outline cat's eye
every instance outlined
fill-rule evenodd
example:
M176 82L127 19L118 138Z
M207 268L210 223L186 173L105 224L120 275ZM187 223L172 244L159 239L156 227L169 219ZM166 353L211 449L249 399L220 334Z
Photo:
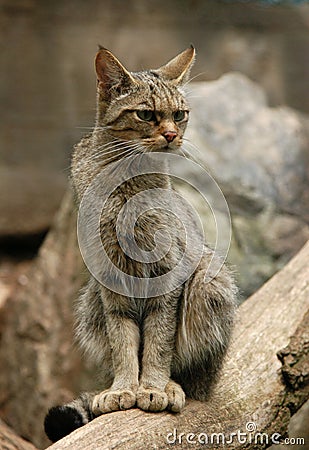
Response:
M179 111L174 112L173 117L174 121L177 122L184 120L186 113L185 115L185 111L181 110L177 110Z
M136 113L138 117L139 118L144 121L152 121L156 119L154 112L150 110L137 110Z

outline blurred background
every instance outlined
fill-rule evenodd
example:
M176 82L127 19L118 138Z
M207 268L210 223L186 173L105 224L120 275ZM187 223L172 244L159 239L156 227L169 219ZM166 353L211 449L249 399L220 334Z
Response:
M75 1L2 0L0 16L1 57L0 89L1 100L0 147L0 238L2 251L18 257L22 252L32 254L48 229L66 188L72 147L94 122L95 102L95 77L93 67L93 59L99 43L112 50L131 71L160 66L191 43L197 48L198 56L193 75L196 81L208 81L218 79L222 74L232 71L241 72L263 87L270 106L287 105L303 113L309 113L308 85L309 69L309 5L304 2L267 2L203 1L193 0L145 2L141 0L119 1ZM244 285L246 293L250 293L257 285L248 290Z
M0 14L0 113L0 310L6 302L15 284L22 285L27 282L26 273L51 225L66 190L72 147L94 125L96 80L92 63L99 43L110 49L129 70L135 71L160 66L192 43L197 49L197 61L193 71L192 120L189 136L204 154L205 162L223 190L231 210L234 234L229 258L236 271L244 299L252 293L291 258L309 237L308 186L309 40L309 6L308 2L286 1L160 0L153 2L138 0L88 0L45 1L33 0L2 0Z
M93 59L99 43L112 50L131 71L159 66L192 43L197 47L198 58L192 74L196 81L211 81L230 71L239 71L263 87L270 106L287 105L303 113L309 113L308 83L309 73L309 5L304 2L266 2L205 1L193 0L145 2L141 0L119 1L75 1L2 0L0 16L1 57L0 89L1 100L0 147L0 237L2 250L17 255L23 251L32 253L48 229L66 188L72 147L94 122L95 102L95 77L93 67Z

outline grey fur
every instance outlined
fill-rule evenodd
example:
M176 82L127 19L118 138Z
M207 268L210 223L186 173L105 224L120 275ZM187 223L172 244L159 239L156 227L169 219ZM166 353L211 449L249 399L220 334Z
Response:
M206 247L202 258L195 272L183 285L166 294L151 298L129 298L113 292L102 285L91 276L76 305L76 336L83 350L95 360L99 367L102 383L102 392L84 394L69 405L79 410L84 418L115 410L131 408L136 405L143 410L158 411L165 409L178 412L184 407L185 395L203 401L207 399L211 388L217 379L228 345L234 320L237 290L230 272L225 265L209 283L205 282L205 275L211 258L215 257L212 250ZM76 146L72 161L72 183L79 203L87 188L101 170L111 162L120 161L130 153L130 145L138 151L142 148L148 151L176 151L181 146L188 116L189 107L181 91L181 86L187 81L195 55L194 49L189 48L160 69L146 72L129 73L109 51L101 48L96 59L96 68L98 79L97 119L93 133L85 138ZM181 256L185 243L180 236L178 222L169 222L169 230L172 241L171 249L161 261L145 265L127 258L120 249L115 232L116 218L127 199L144 190L154 187L172 189L168 176L160 174L147 175L129 181L115 191L103 212L101 222L101 239L111 260L123 271L138 276L150 276L170 270ZM146 215L146 220L138 228L136 241L141 248L148 249L153 245L154 224L165 228L167 221L173 220L160 210ZM134 110L155 110L156 118L153 122L139 120ZM179 110L186 111L183 121L174 122L172 113ZM163 135L167 130L175 135L173 142L167 142ZM123 147L119 144L120 140L128 151L126 155L121 154Z

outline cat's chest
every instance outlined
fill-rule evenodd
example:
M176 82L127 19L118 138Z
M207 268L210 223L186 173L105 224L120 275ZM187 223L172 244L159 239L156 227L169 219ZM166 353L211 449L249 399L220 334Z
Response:
M101 217L101 236L102 242L110 242L122 244L126 241L129 243L135 241L142 248L146 247L149 250L155 243L160 244L160 235L162 243L164 243L163 234L175 235L175 223L173 227L173 218L170 212L162 206L162 208L153 206L151 202L149 202L143 198L139 199L135 199L121 195L113 196L103 210Z
M101 214L101 241L107 254L113 263L123 271L132 275L144 277L152 276L152 272L163 273L171 269L179 258L180 248L178 240L179 226L166 204L161 203L159 197L154 199L153 195L147 196L141 191L132 193L127 190L123 191L120 190L113 195L106 204Z

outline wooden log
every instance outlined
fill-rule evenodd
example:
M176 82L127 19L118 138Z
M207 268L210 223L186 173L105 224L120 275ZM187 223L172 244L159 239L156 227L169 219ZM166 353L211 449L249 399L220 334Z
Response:
M209 446L213 448L246 449L262 449L279 442L280 438L286 436L290 418L309 397L309 241L303 248L285 267L244 303L240 306L232 344L224 368L221 378L210 400L205 403L189 400L182 413L175 415L167 412L157 413L146 413L136 409L103 415L48 448L52 450L73 450L134 449L203 448Z
M76 214L70 190L68 191L63 201L52 228L40 249L38 256L27 274L23 278L23 283L12 292L2 312L2 333L0 341L0 416L20 435L30 440L39 447L46 447L49 442L44 432L43 426L44 416L51 405L70 400L80 388L79 382L74 375L81 372L80 356L73 343L72 302L77 296L82 283L82 275L84 268L77 243L76 232Z
M30 443L26 441L13 432L4 422L0 420L0 449L7 450L37 450L37 448L35 447Z

